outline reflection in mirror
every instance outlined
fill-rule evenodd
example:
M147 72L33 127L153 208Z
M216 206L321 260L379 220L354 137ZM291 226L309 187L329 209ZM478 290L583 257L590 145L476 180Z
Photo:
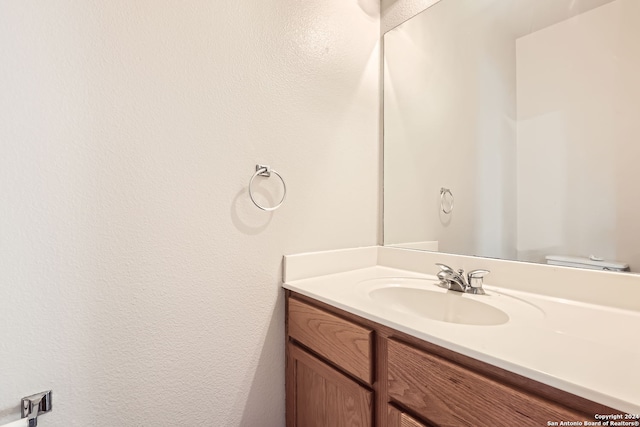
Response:
M640 169L637 165L640 158L640 0L443 0L384 35L384 244L459 254L604 269L640 271ZM452 196L443 200L442 189L448 189ZM446 213L450 203L454 209Z

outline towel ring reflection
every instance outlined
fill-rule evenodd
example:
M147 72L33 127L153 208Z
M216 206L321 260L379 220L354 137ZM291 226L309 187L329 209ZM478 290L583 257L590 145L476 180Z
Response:
M255 206L262 210L267 211L273 211L279 208L283 203L286 197L287 191L285 181L279 173L273 169L271 169L269 165L262 165L258 164L256 167L256 172L252 176L249 182L248 191L251 200ZM275 174L281 181L283 186L283 194L282 198L278 204L272 207L266 207L261 205L254 199L252 190L252 186L254 179L258 176L267 177L267 178L271 176L271 173Z
M448 214L452 213L454 206L454 197L450 189L444 187L440 189L440 206L443 213ZM447 197L447 193L449 195L450 201L449 203L446 202ZM448 204L448 208L445 206Z

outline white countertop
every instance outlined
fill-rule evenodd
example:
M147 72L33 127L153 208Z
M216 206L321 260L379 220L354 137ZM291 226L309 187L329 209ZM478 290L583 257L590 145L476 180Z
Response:
M288 289L435 344L560 389L628 413L640 414L640 370L637 365L640 360L640 311L601 305L490 285L484 285L488 293L507 295L534 305L540 309L540 315L523 320L516 317L503 324L490 326L464 325L433 320L388 308L365 297L358 284L367 280L381 278L413 277L435 279L433 275L380 265L376 262L364 261L363 254L359 253L360 260L349 269L342 252L340 256L342 266L324 275L318 265L311 269L306 267L313 264L307 254L304 260L305 269L315 271L313 276L290 272L283 286ZM303 264L296 259L295 265L289 270L297 269ZM317 261L328 262L324 253Z

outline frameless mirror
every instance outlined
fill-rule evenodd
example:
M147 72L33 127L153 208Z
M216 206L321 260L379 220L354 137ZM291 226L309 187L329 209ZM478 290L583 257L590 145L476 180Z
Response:
M593 268L630 267L631 271L640 270L640 84L640 0L442 0L384 35L384 245L543 263L559 259Z

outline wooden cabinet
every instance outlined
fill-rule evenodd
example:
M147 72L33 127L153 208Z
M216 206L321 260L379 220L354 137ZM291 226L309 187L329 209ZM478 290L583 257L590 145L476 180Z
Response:
M541 426L552 420L577 421L587 419L585 415L509 386L448 361L395 340L390 340L388 344L388 370L389 398L412 410L423 418L438 426L448 426L452 427L465 426Z
M363 427L530 426L547 425L548 421L576 421L593 420L594 414L610 414L620 412L615 410L435 345L287 290L287 427Z
M373 427L374 392L366 386L373 384L372 367L373 331L309 304L295 299L289 299L287 305L287 427Z
M341 369L368 384L372 384L372 367L373 331L306 303L295 299L290 299L288 305L288 333L289 337L334 364Z
M295 345L289 344L288 357L288 379L293 387L293 401L288 414L287 427L367 427L372 426L373 406L373 392L360 385Z
M388 409L387 426L390 427L431 427L416 420L407 414L401 411L390 405L388 405Z

